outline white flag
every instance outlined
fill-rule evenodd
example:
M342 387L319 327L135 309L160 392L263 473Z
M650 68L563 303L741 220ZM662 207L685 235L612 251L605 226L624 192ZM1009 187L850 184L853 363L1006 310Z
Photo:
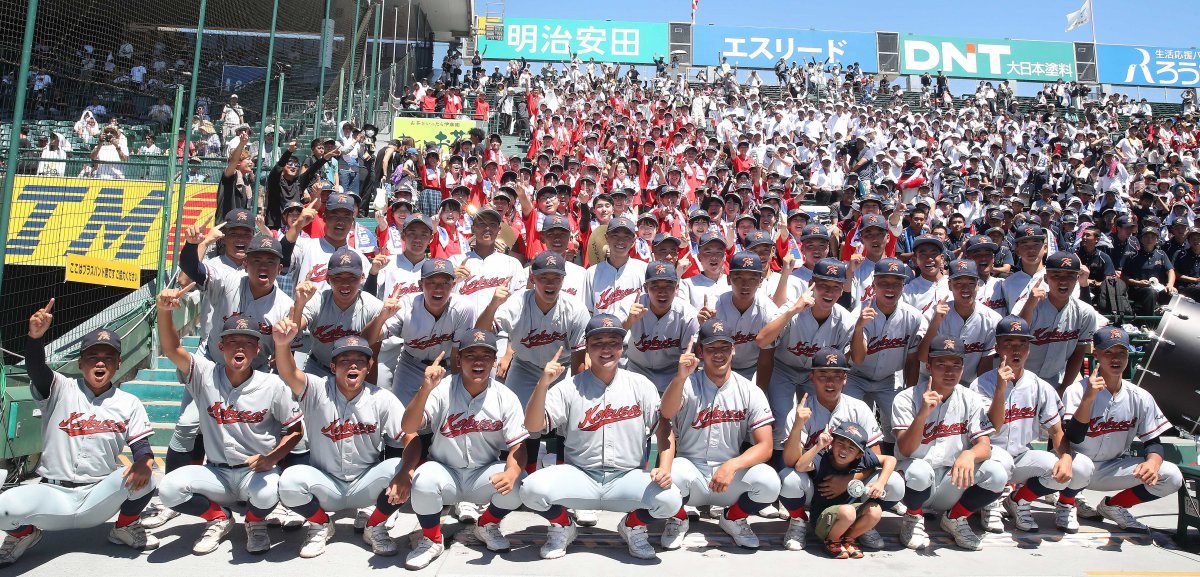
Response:
M1067 22L1066 32L1070 32L1091 21L1092 15L1092 0L1085 0L1083 5L1079 10L1066 14Z

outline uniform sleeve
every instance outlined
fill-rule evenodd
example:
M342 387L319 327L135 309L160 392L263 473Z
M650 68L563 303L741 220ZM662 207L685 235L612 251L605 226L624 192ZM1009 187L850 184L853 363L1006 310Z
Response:
M504 433L506 446L511 449L524 441L530 436L524 425L524 411L517 398L514 394L509 393L503 397L505 399L503 415L504 421Z
M504 303L499 308L495 314L493 321L495 332L507 334L511 335L519 318L519 313L524 305L525 299L525 293L513 295Z
M693 308L689 306L684 308L685 324L681 333L681 338L680 345L681 349L686 350L689 344L697 337L699 328L698 312Z
M1039 383L1039 418L1043 427L1051 427L1056 423L1061 423L1063 412L1063 404L1056 394L1052 386L1043 381Z
M568 401L566 397L566 392L574 387L569 380L561 382L550 389L546 394L544 405L544 410L546 414L547 426L545 432L556 431L565 432L569 413Z
M448 395L452 381L453 376L447 376L442 381L427 398L424 409L424 420L418 433L423 434L427 434L433 432L435 423L439 423L443 422L448 404Z
M1138 402L1138 440L1146 441L1159 436L1173 426L1165 417L1152 396L1143 389L1136 389L1135 397Z
M132 445L141 439L147 439L153 434L153 430L144 406L141 401L134 398L134 408L129 420L126 424L126 445Z
M915 388L908 388L897 395L893 402L891 416L893 429L897 431L906 430L912 424L914 419L913 406L913 401L915 394Z
M326 379L310 374L305 373L305 388L300 395L296 398L302 410L307 410L311 407L319 406L326 402L325 387Z
M749 388L749 396L747 400L747 422L749 430L753 431L763 426L771 424L775 421L764 391L758 387L751 385Z
M328 290L321 290L315 295L305 304L303 312L303 317L309 324L313 323L320 310L327 291Z
M588 312L594 315L595 313L595 309L594 296L592 290L593 280L596 270L595 264L593 266L587 269L584 276L583 291L584 295L584 305Z
M915 321L916 330L910 334L907 346L907 354L915 354L919 348L920 344L929 328L929 323L925 316L918 314Z
M585 348L585 334L587 325L589 318L586 310L580 309L575 309L574 317L571 321L567 331L567 347L571 352L580 351Z
M1081 308L1080 313L1080 326L1079 331L1078 344L1089 344L1093 342L1093 338L1096 331L1107 323L1107 319L1105 319L1093 308L1089 306L1085 308Z
M1069 385L1065 390L1062 397L1063 415L1063 420L1068 420L1073 418L1075 412L1079 407L1082 395L1082 383L1078 381Z
M412 300L405 300L404 305L399 312L386 320L382 332L381 338L395 337L401 335L407 317L411 314L412 306Z
M399 449L403 447L402 417L405 411L405 405L392 393L385 389L380 389L375 392L380 396L380 403L384 409L382 423L382 438L385 446Z
M197 391L202 387L206 379L212 372L216 364L212 361L200 355L189 353L191 360L189 372L186 374L180 373L180 379L188 392L195 396Z
M285 427L289 427L299 421L303 416L303 412L286 385L277 377L273 377L278 388L275 400L271 409L273 416Z
M967 393L972 397L966 402L968 413L967 420L969 439L972 441L984 436L991 435L995 430L986 415L982 399L979 395L972 393Z

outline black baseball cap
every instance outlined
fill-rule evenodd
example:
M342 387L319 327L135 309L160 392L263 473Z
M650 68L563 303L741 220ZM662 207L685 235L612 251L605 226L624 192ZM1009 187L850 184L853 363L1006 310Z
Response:
M101 327L93 330L84 335L80 342L80 354L94 346L104 345L112 347L119 355L122 351L121 336L115 331Z
M1047 258L1046 265L1046 270L1058 270L1078 272L1081 270L1081 263L1079 258L1076 254L1066 251L1059 251L1052 254Z
M663 261L654 261L647 264L645 276L645 282L648 283L658 280L665 280L677 283L679 282L678 275L674 265L669 262Z
M261 321L255 316L248 314L235 314L224 321L220 337L239 335L251 336L262 339L262 332L260 328Z
M374 356L373 351L366 339L358 335L349 335L338 338L335 342L332 351L331 358L335 358L344 353L349 352L358 352L364 354L369 358Z
M746 251L742 251L733 255L732 259L729 266L730 273L738 271L748 271L762 274L763 270L762 262L758 255L752 252Z
M951 356L964 357L964 346L961 340L953 337L938 337L933 339L928 355L931 358L946 356Z
M944 243L937 237L931 234L926 233L918 236L913 242L912 249L915 252L918 247L927 244L933 245L940 251L945 251Z
M659 232L661 233L656 233L652 241L652 246L656 247L663 243L674 242L678 246L682 246L682 241L678 238L669 234Z
M818 239L830 240L830 235L826 227L820 224L809 224L803 228L800 238L800 241L802 241L815 238Z
M831 431L831 435L843 438L851 442L857 447L860 452L866 450L867 442L868 441L865 433L859 425L849 420L841 421L838 426Z
M831 347L823 347L816 352L812 358L812 369L829 369L834 370L849 371L850 367L843 351L837 348Z
M429 218L419 214L411 214L406 217L403 227L403 230L407 230L411 226L415 224L422 224L429 228L431 232L434 230L433 223Z
M490 331L479 329L471 329L464 334L459 344L459 351L474 347L479 347L488 349L494 352L498 351L497 335Z
M1028 224L1024 224L1014 228L1013 232L1014 240L1019 243L1024 240L1034 240L1045 241L1045 230L1039 226Z
M890 229L887 221L883 216L876 214L870 214L862 217L860 228L860 231L864 231L870 228L878 228L886 231Z
M590 319L586 327L585 334L585 338L590 338L595 335L610 333L625 336L626 332L620 319L614 315L608 314L598 314Z
M560 215L552 215L544 219L542 229L543 233L554 229L560 229L570 232L570 223L566 218Z
M964 247L964 253L969 253L972 251L979 249L986 249L994 253L999 252L999 247L996 243L992 241L990 237L985 235L973 235L968 238Z
M357 212L358 204L356 197L352 195L343 193L339 193L330 196L325 203L325 209L327 213L336 210L343 209L352 212Z
M774 242L769 235L760 230L755 230L746 234L744 241L745 247L748 249L761 245L773 245Z
M715 317L709 319L702 323L699 329L699 343L702 345L707 345L711 343L721 341L735 343L729 325L724 321Z
M898 259L889 257L884 257L874 265L874 276L893 276L908 279L908 267Z
M283 258L281 243L273 237L259 234L253 237L249 245L245 251L247 255L254 253L263 252L273 254L281 259Z
M228 211L225 216L225 228L228 229L238 228L255 229L255 219L249 210L240 208Z
M537 275L545 273L551 273L565 276L565 257L557 252L547 250L540 253L533 259L531 266L531 271L533 275Z
M980 279L977 265L974 260L966 259L956 259L950 263L950 280L962 277L969 277L978 280Z
M635 235L637 232L635 223L627 217L619 217L611 220L608 225L606 232L606 234L614 232L618 230L625 230Z
M845 262L834 258L826 258L820 259L814 268L812 278L842 282L847 279L847 266Z
M1033 335L1032 330L1028 322L1020 316L1010 314L1001 319L996 326L996 337L1018 337L1032 339Z
M1127 349L1131 349L1130 339L1128 333L1120 327L1116 326L1107 326L1099 328L1094 334L1093 339L1093 345L1096 350L1106 350L1115 346L1122 346Z
M423 262L421 268L421 279L425 279L435 275L446 275L453 278L455 275L455 268L452 262L447 259L441 258L430 258Z
M713 231L709 231L701 235L698 246L703 246L709 243L714 242L720 243L723 246L727 247L728 245L724 235Z
M346 247L341 247L334 251L329 258L328 263L327 275L330 276L344 272L349 272L359 275L363 275L363 267L361 255Z

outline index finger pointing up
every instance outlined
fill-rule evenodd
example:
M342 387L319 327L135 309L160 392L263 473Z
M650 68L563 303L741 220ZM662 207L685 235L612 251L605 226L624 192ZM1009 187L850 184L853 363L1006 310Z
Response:
M41 309L42 312L46 312L49 313L52 309L54 305L56 299L52 298L51 298L46 305L46 306Z
M433 364L436 365L440 365L446 353L444 350L438 355Z
M564 349L563 346L560 345L557 350L554 357L552 362L558 362Z

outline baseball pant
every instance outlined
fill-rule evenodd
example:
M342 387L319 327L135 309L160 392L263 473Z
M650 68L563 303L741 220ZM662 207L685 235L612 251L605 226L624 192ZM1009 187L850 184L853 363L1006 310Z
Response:
M778 499L780 488L780 480L778 474L769 465L761 463L748 468L737 471L725 491L714 494L709 487L713 473L720 465L710 465L706 463L696 463L686 458L676 457L673 461L671 474L673 483L687 503L692 506L713 505L726 507L731 506L745 493L753 502L764 505L773 503Z
M381 388L391 389L394 385L395 372L399 361L399 356L402 346L402 340L392 337L383 340L378 356L376 357L377 375L377 382Z
M773 441L775 450L781 450L789 432L786 426L788 415L794 410L801 395L805 392L811 391L811 371L796 369L782 364L777 359L766 392L770 409L777 425L773 429Z
M1086 488L1091 490L1105 492L1123 490L1143 486L1142 482L1133 475L1135 468L1145 460L1141 457L1131 456L1112 459L1095 463L1095 470L1091 481ZM1146 492L1156 497L1164 497L1177 493L1181 487L1183 482L1182 473L1174 463L1165 460L1160 466L1158 482L1152 486L1145 486Z
M245 501L255 508L268 511L275 507L279 499L278 491L279 473L277 469L264 472L256 472L247 467L229 468L212 465L189 465L168 473L160 482L159 491L160 499L166 507L175 508L198 495L219 504L228 506L240 501Z
M671 366L661 370L657 370L643 367L634 363L628 362L625 368L630 371L644 376L652 382L656 387L661 395L664 392L678 372L678 366Z
M963 496L965 489L958 488L952 482L950 474L951 467L933 467L929 462L919 459L906 459L898 462L897 469L902 471L907 491L930 491L930 495L920 507L937 511L949 511ZM994 457L975 465L974 485L986 491L998 494L1002 492L1009 479L1002 464ZM906 499L905 504L911 509L915 508L915 504L909 503Z
M348 481L337 478L324 471L309 465L296 465L289 467L279 476L278 484L279 502L290 508L296 508L308 504L315 498L320 507L328 512L367 507L374 504L379 496L387 487L400 468L401 458L392 458L376 464L353 479Z
M126 501L147 497L154 489L155 485L153 477L140 491L132 492L125 486L124 473L126 469L122 467L95 484L71 488L45 483L19 485L0 494L0 530L9 531L28 525L50 531L87 528L101 525L117 514Z
M898 392L896 380L893 376L881 381L870 381L854 375L849 375L843 390L843 394L862 401L868 405L878 407L884 442L895 443L894 433L892 429L891 417L893 402Z
M424 373L429 364L423 362L403 351L399 356L394 373L392 385L392 391L406 407L415 396L424 380ZM446 367L449 367L449 354L444 362Z
M639 469L625 471L617 470L585 470L573 465L565 464L540 469L526 477L521 486L520 492L521 502L527 507L537 512L544 512L556 505L575 509L629 512L639 509L647 509L652 517L662 519L675 515L682 506L682 496L675 486L663 489L651 479L649 472Z
M1009 478L1009 483L1022 484L1035 477L1044 488L1056 491L1067 489L1081 490L1088 487L1093 477L1095 467L1091 459L1084 455L1076 453L1072 453L1072 479L1066 484L1054 480L1051 473L1058 460L1058 456L1048 451L1038 450L1027 450L1018 456L1012 456L1002 448L992 446L992 459L1000 462Z
M803 499L806 506L811 505L813 496L817 493L810 474L797 472L793 467L788 467L777 473L780 480L780 497L787 499ZM905 494L905 483L903 478L899 473L894 471L889 477L885 485L885 494L879 501L886 503L892 503L899 502ZM870 477L864 483L868 485L878 482L881 473L877 472Z
M526 406L538 381L541 376L543 368L514 357L511 362L504 381L505 386L517 395L522 407ZM564 372L551 386L558 384L567 378L569 370Z
M181 453L191 453L195 447L195 443L199 430L199 410L189 392L185 388L181 402L180 414L168 446L169 450Z
M499 509L511 511L520 507L521 503L520 491L521 483L519 479L512 491L505 495L500 495L490 481L491 476L504 472L506 465L503 461L472 469L455 469L434 461L427 461L418 467L414 474L410 501L414 512L418 515L432 515L439 514L444 506L465 502L478 504L489 502Z

